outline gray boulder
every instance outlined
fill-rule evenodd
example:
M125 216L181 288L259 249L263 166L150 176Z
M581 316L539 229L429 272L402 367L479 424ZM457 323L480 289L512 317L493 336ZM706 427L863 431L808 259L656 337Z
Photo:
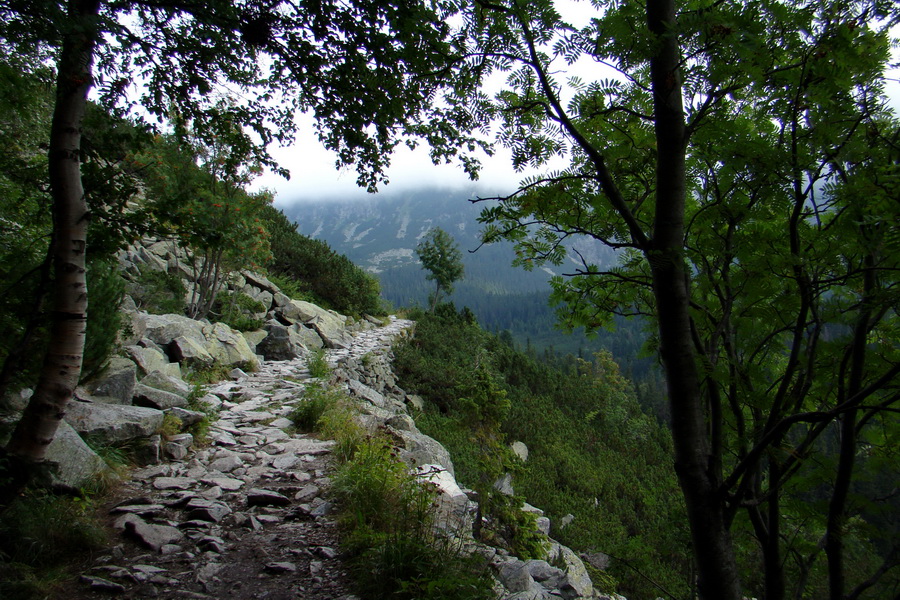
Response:
M168 358L163 352L156 348L132 345L126 347L125 350L134 363L137 365L142 376L144 376L154 371L158 371L168 376L180 378L181 374L179 363L174 362L170 362Z
M153 371L140 380L140 384L168 392L187 398L191 391L191 386L181 379L170 376L160 371Z
M186 407L188 402L185 397L139 383L136 385L132 402L137 407L147 407L161 411L167 409L175 407Z
M147 407L81 402L75 401L68 404L65 419L80 435L92 435L109 442L126 440L153 435L162 426L164 415L162 411Z
M246 283L254 287L268 292L272 294L280 293L280 288L261 274L249 271L242 271L241 273L245 279Z
M328 311L308 302L292 300L290 302L278 308L278 312L283 319L293 323L303 323L314 329L319 335L327 348L346 348L349 344L350 337L347 327L347 318L332 311Z
M171 340L168 346L168 351L172 358L180 363L192 366L208 367L214 364L215 360L206 347L206 340L202 337L198 338L183 336L179 336Z
M241 332L242 335L250 348L253 352L257 352L257 347L259 343L263 341L268 334L265 330L258 330Z
M206 343L206 349L216 363L229 366L241 368L255 367L257 363L255 352L250 347L244 337L237 331L222 323L216 323L202 327Z
M183 316L170 314L166 315L154 315L146 314L142 316L146 329L145 336L162 347L166 347L174 340L180 337L196 340L204 340L203 326L201 322Z
M257 345L256 350L267 360L274 360L279 361L290 360L304 355L307 350L297 330L294 326L289 327L276 322L268 322L265 328L268 333L266 337Z
M455 470L449 452L436 440L426 435L416 432L390 428L390 432L397 442L400 459L412 467L420 467L426 465L439 465L455 477Z
M561 565L566 577L559 585L560 590L566 598L590 597L593 593L593 585L583 562L574 551L567 547L554 542L548 554L548 561L553 564Z
M84 486L96 477L110 470L102 458L93 451L67 422L61 421L53 440L47 448L45 459L50 469L51 484L69 489L78 489Z
M114 398L117 403L124 404L130 403L133 392L137 379L137 368L134 362L126 358L118 357L113 357L99 377L95 378L87 387L88 391L93 395Z

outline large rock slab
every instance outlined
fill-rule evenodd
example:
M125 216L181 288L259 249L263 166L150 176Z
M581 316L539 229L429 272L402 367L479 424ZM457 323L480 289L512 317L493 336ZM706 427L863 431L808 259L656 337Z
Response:
M140 380L140 384L168 392L187 398L191 391L191 386L180 378L172 377L160 371L153 371Z
M593 585L583 562L574 551L567 547L557 543L553 543L548 554L548 561L555 565L560 565L565 573L565 579L558 585L565 598L582 597L590 597L593 593Z
M165 414L157 409L135 406L78 402L68 403L65 419L79 435L92 435L109 442L126 440L153 435L161 427Z
M348 348L351 339L346 322L347 318L332 311L328 311L311 303L298 300L292 300L279 308L278 311L282 318L292 323L303 323L312 328L318 333L327 348Z
M162 347L167 347L175 338L183 337L197 341L205 339L203 332L203 323L183 316L170 314L164 315L153 315L147 314L142 316L145 326L145 336Z
M399 456L404 462L412 467L421 467L427 465L439 465L455 477L455 470L449 452L437 440L418 432L390 429L390 432L398 442Z
M86 387L93 396L101 396L114 399L119 404L129 404L137 381L137 367L134 362L126 358L118 357L113 357L109 361L107 366L98 378L96 378Z
M117 526L129 534L142 544L155 551L159 552L163 546L179 542L184 539L184 535L176 528L168 525L157 525L148 523L139 517L133 514L128 514L117 521Z
M173 359L181 363L192 366L208 367L214 364L215 360L206 346L206 341L204 337L196 338L185 336L178 336L172 340L168 345L168 352Z
M282 361L291 360L303 356L307 351L307 347L304 343L304 339L300 336L296 326L286 326L276 322L271 322L266 325L267 336L256 345L256 351L262 355L267 360ZM313 333L318 340L319 348L324 343Z
M125 350L138 367L141 375L144 376L154 371L159 371L168 376L180 378L181 374L179 363L170 362L167 356L155 348L147 348L136 345L126 346Z
M135 406L142 407L147 407L161 411L175 407L183 407L187 406L188 402L186 398L180 395L152 387L139 383L135 388L133 399L132 401Z
M109 471L109 468L101 457L96 454L67 422L61 421L53 440L47 448L45 460L50 468L51 483L56 486L60 486L70 489L79 489L101 474Z
M247 343L246 339L237 331L222 323L216 323L202 327L206 342L206 350L213 358L216 363L239 368L254 368L257 364L256 355Z

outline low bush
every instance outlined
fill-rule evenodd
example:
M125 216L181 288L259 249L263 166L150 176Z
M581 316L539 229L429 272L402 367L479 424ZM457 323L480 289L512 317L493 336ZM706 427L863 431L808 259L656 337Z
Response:
M422 600L486 600L494 596L483 559L465 555L457 541L437 533L434 524L434 491L422 484L396 456L391 444L379 439L369 439L360 445L354 456L339 469L333 481L333 491L341 504L340 520L345 532L345 548L349 554L351 568L362 596L375 599Z
M223 323L239 331L252 331L262 328L264 320L254 315L266 313L266 306L260 301L252 298L244 293L220 292L215 302L214 307L209 316L212 320Z
M311 377L315 378L324 379L328 377L331 371L331 369L326 359L326 354L324 349L316 349L310 352L308 360L308 367Z

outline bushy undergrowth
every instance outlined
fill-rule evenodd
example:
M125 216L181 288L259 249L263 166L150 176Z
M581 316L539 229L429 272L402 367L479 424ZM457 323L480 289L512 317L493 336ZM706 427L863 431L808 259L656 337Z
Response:
M0 514L0 598L7 600L34 600L52 597L60 591L66 578L71 576L66 567L88 558L91 551L101 548L105 541L105 533L93 516L93 506L87 499L65 496L54 496L43 492L31 491L20 497L4 512Z
M297 232L296 227L283 213L273 207L266 207L264 214L265 227L269 230L273 259L270 272L282 278L290 278L297 283L296 293L313 298L316 302L343 313L356 314L383 314L379 283L376 279L351 262L347 257L334 251L324 242L307 237Z
M331 371L331 369L326 359L325 349L316 349L311 351L308 361L308 368L311 377L316 378L323 379L328 377Z
M214 308L210 315L213 319L239 331L253 331L261 328L263 324L263 319L255 315L266 313L266 308L263 303L243 293L237 292L219 292Z
M350 557L350 566L361 595L366 598L408 600L487 600L493 596L484 561L463 553L458 541L437 533L434 524L434 492L420 482L396 456L391 446L383 440L375 438L364 441L351 458L339 468L334 478L332 489L340 504L340 522L345 532L344 547Z
M553 536L578 551L599 551L615 557L605 575L607 593L617 580L618 592L633 598L657 597L659 589L647 577L680 597L688 594L690 578L690 553L683 506L671 468L671 444L667 431L640 410L631 386L608 356L600 355L593 362L579 361L577 370L564 373L542 363L529 354L516 351L479 327L470 313L444 305L434 315L418 314L415 337L396 348L395 368L403 388L421 395L426 401L425 411L417 419L418 428L442 442L452 454L459 482L476 489L485 473L484 445L470 415L473 375L484 369L494 395L503 392L510 405L498 425L505 443L522 440L530 450L528 460L516 468L513 488L530 503L544 509L554 524ZM575 523L564 529L555 526L566 513L575 515Z
M296 428L303 432L320 431L319 419L328 411L334 409L341 403L345 401L345 395L338 390L324 387L320 385L312 384L305 388L302 402L289 414L288 418L293 421Z
M339 506L339 519L342 529L342 545L348 556L352 574L362 596L371 600L486 600L494 598L483 559L465 555L457 542L436 533L434 525L435 493L430 486L422 484L396 456L396 452L385 438L368 435L355 419L355 410L349 399L341 391L311 385L305 392L306 400L289 416L301 429L314 431L337 442L333 454L339 465L333 478L331 490Z
M133 284L129 286L129 292L138 307L152 314L185 314L187 289L182 276L149 268L145 268L140 271Z

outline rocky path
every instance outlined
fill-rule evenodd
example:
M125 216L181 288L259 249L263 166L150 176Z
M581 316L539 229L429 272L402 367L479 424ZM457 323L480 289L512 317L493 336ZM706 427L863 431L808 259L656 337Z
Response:
M265 362L258 372L210 386L205 401L219 409L219 417L210 430L210 446L190 451L183 460L134 470L108 511L111 525L121 533L113 547L93 560L92 566L83 574L77 589L67 591L66 598L102 598L112 594L130 598L169 598L351 600L349 579L339 554L337 532L331 505L323 491L327 488L331 466L329 456L333 441L288 432L292 424L286 417L302 400L303 389L310 383L307 361L303 358L284 362ZM393 318L389 325L358 332L347 349L328 350L325 357L333 368L345 361L383 350L413 323Z

